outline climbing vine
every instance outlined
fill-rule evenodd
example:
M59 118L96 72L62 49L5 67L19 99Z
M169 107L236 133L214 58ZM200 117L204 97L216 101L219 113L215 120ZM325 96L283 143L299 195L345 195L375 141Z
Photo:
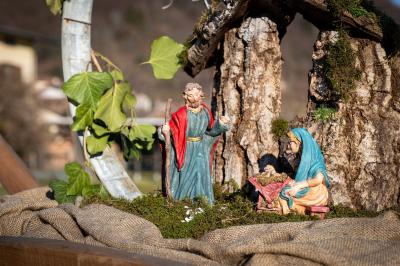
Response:
M151 149L154 141L155 127L151 125L141 125L136 122L135 115L136 98L132 92L132 88L129 82L125 79L122 71L110 60L99 53L92 51L91 62L97 71L87 71L73 75L61 87L71 103L77 107L71 128L83 137L83 147L86 163L83 167L77 163L67 164L64 170L68 177L67 181L55 180L50 183L57 201L61 203L74 201L77 196L86 197L100 192L106 193L103 187L96 184L92 184L90 176L84 169L90 170L90 158L102 154L106 147L113 143L119 144L123 152L123 156L127 160L134 158L139 159L141 151ZM184 49L183 45L166 36L163 36L152 42L150 59L142 64L151 64L154 75L157 79L172 79L181 66L179 56ZM61 13L63 0L45 0L51 11L54 15Z

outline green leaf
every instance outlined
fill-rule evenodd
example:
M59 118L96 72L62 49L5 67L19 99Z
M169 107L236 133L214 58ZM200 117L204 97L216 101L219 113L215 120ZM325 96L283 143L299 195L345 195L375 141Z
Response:
M53 14L54 15L61 14L62 6L62 4L64 0L46 0L46 3L50 10Z
M93 132L97 137L101 137L105 135L105 134L109 134L111 132L108 129L96 123L93 123L91 127L92 127L93 131Z
M93 121L93 117L94 115L93 111L88 104L81 104L77 107L76 111L76 115L74 119L74 121L72 125L72 130L75 131L85 130L86 127L92 125Z
M158 79L172 79L179 68L181 67L178 56L184 49L184 45L178 43L172 39L166 36L163 36L153 41L151 48L151 53L149 61L144 63L148 63L152 65L153 69L154 76Z
M153 136L154 132L155 134L156 129L154 126L150 125L135 125L137 126L132 127L129 132L129 136L128 136L130 141L140 140L143 141L154 141Z
M124 100L123 105L124 108L129 108L127 109L134 108L135 106L137 101L136 97L132 94L131 93L127 93Z
M95 56L100 57L100 59L107 63L107 65L115 69L116 70L122 71L112 62L112 61L103 55L97 52L95 52Z
M99 194L101 198L109 198L110 196L109 192L108 192L104 186L101 186Z
M120 84L116 83L114 89L108 91L104 94L100 100L99 105L94 117L102 121L106 124L108 129L112 132L116 132L120 129L127 119L125 114L122 109L123 101L128 91L127 90L128 87L122 83Z
M114 71L113 69L110 73L114 80L115 81L121 81L125 80L122 71L114 69Z
M68 196L75 195L82 195L82 191L84 187L89 186L90 186L90 178L89 174L85 172L81 165L75 162L67 164L66 164L64 168L65 171L68 176L67 194Z
M75 197L77 196L68 196L67 193L67 188L68 184L67 182L62 180L55 179L50 181L49 186L52 190L54 194L54 197L57 202L61 204L64 203L72 203L75 201Z
M88 151L90 155L94 155L103 152L105 148L107 145L109 136L107 135L102 136L104 137L97 137L94 135L90 135L87 139L87 151Z
M140 157L140 153L139 151L129 139L123 135L121 135L122 143L123 157L124 155L125 160L129 160L134 158L138 160Z
M93 111L95 111L97 107L98 102L103 94L105 90L106 90L112 87L113 81L112 77L109 73L105 72L82 72L84 73L77 74L71 77L63 86L63 90L66 95L71 99L76 102L80 104L88 104Z
M82 195L85 197L90 197L95 195L99 193L101 189L101 185L97 184L93 184L95 185L91 185L87 187L84 187L82 191Z

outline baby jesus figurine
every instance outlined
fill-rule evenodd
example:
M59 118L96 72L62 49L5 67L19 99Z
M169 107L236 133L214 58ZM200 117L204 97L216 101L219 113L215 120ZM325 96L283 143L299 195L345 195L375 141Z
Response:
M259 194L257 206L257 211L263 211L261 210L270 211L278 211L281 209L278 200L278 196L283 187L293 181L284 173L277 173L275 169L272 165L268 165L264 168L264 172L257 175L249 178L249 182L254 185Z

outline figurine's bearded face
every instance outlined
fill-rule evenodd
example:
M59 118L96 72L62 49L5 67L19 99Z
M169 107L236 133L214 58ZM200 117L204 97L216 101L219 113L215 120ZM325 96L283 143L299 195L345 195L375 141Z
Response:
M185 103L188 107L193 108L198 108L202 103L204 96L204 94L199 84L198 86L190 86L186 88L183 94L183 98L185 99ZM190 84L189 82L188 86Z

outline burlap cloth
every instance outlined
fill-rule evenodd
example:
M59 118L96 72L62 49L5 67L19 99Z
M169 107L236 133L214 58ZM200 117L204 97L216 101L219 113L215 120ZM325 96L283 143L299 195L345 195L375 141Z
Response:
M205 235L201 240L185 239L164 239L156 226L143 218L103 205L94 204L79 208L71 204L59 205L45 196L50 188L39 188L0 198L0 235L9 236L22 236L65 240L99 246L108 246L139 254L155 256L185 263L200 265L237 264L244 265L311 265L315 264L336 265L400 265L400 216L394 212L387 212L376 218L347 218L291 223L266 224L239 226L216 230Z

